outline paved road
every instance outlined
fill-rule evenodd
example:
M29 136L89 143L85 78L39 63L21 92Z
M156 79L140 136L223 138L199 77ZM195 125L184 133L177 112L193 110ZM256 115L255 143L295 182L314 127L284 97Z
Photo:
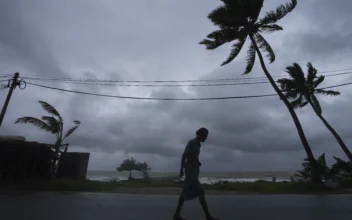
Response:
M14 195L7 194L0 194L0 219L7 220L123 220L166 220L171 219L176 205L177 196L167 195L129 195L109 194L87 193L30 193ZM266 196L262 195L234 196L209 196L207 197L210 208L215 215L223 220L232 220L236 219L247 220L281 220L329 220L333 219L344 220L350 220L352 213L352 195L307 196ZM188 220L203 220L204 217L198 200L186 202L183 214Z

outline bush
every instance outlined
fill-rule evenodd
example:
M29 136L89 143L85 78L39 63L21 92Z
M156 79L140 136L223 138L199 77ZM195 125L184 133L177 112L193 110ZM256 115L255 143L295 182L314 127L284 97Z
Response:
M346 179L341 181L341 187L346 188L352 188L352 178L348 179Z

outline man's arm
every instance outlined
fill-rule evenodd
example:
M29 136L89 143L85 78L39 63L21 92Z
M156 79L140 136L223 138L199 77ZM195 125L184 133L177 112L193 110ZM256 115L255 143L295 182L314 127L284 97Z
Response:
M182 155L181 160L181 170L183 170L185 165L186 159L187 158L186 149Z

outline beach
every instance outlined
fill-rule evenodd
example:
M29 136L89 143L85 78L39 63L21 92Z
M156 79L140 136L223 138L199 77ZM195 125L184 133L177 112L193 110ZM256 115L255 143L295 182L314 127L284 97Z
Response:
M275 177L277 182L290 181L290 177L295 174L291 171L258 171L254 172L201 172L199 178L201 183L210 184L215 183L220 181L239 182L254 182L258 180L272 181L272 178ZM106 171L87 171L87 178L91 180L103 181L120 180L127 180L129 174L128 172ZM178 172L150 172L150 177L155 178L165 178L178 179ZM135 178L142 178L141 172L132 172L132 176Z

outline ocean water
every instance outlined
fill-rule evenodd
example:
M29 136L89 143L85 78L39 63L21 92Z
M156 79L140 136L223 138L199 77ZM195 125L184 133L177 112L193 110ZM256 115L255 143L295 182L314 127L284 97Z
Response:
M207 172L200 172L200 182L205 183L211 184L215 183L219 181L240 182L252 182L260 180L272 181L272 178L275 177L277 182L290 181L290 177L295 174L292 172L285 172L281 171L277 172L273 171L267 172ZM123 180L127 180L130 172L105 171L87 171L87 178L91 180L104 181L109 181L114 180L118 181ZM178 172L150 172L149 175L153 178L157 178L168 177L174 179L178 179ZM142 178L142 174L139 172L132 172L132 178Z

